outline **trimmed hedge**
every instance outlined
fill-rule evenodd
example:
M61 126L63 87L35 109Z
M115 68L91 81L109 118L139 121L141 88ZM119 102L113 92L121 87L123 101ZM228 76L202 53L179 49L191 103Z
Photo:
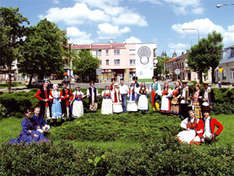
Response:
M0 147L0 175L14 175L18 176L45 175L63 175L70 176L68 175L107 176L124 176L137 175L141 176L162 175L168 176L173 175L207 175L211 176L215 175L233 175L234 171L233 163L234 157L233 147L231 145L224 147L220 147L212 146L205 148L187 145L182 145L172 139L162 140L147 141L140 149L128 150L123 152L109 151L103 151L103 149L90 147L78 150L71 145L67 144L59 145L45 144L47 143L40 144L26 145L10 146L6 144Z
M6 116L7 112L7 110L1 103L0 106L0 119L1 119Z
M53 129L51 129L51 133L50 137L56 141L60 140L89 141L102 141L125 141L144 142L150 139L164 138L168 138L175 135L179 132L180 128L179 124L181 120L177 117L166 118L165 116L158 116L157 114L151 115L152 114L147 114L143 116L139 113L135 113L130 115L126 114L112 115L103 115L98 113L94 115L95 114L86 114L78 120L73 121L72 123L66 122L61 126Z

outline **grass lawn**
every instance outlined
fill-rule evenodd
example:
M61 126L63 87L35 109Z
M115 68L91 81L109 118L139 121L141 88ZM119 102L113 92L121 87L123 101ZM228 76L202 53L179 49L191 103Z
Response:
M54 143L59 145L65 142L67 143L71 143L78 148L85 148L89 146L101 148L107 150L109 149L121 151L128 149L140 148L141 145L144 145L144 139L162 137L160 132L167 133L168 131L168 135L175 135L179 130L180 119L174 116L168 116L149 113L143 116L139 113L114 115L107 115L105 116L98 113L96 114L86 114L82 117L71 122L66 122L62 125L58 127L52 127L50 137L54 142ZM11 139L17 137L21 130L21 124L22 119L12 117L10 118L0 120L0 144L7 142ZM224 130L217 139L216 143L212 145L222 146L230 143L234 144L234 134L233 130L234 122L234 115L216 115L215 118L223 124Z

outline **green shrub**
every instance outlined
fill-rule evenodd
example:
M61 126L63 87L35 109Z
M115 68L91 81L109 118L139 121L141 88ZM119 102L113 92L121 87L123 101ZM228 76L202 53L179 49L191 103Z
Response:
M211 175L233 175L233 163L234 155L233 148L231 145L224 147L217 147L213 145L205 148L201 145L200 147L180 144L173 139L167 139L163 140L157 139L152 141L148 141L139 149L133 149L122 152L112 151L103 151L102 149L90 147L79 150L74 149L71 145L66 144L60 145L44 144L22 145L13 146L3 145L0 148L0 175L25 175L46 175L48 176L53 175L83 175L98 176L113 175L124 176L137 175L141 176L174 175Z
M0 102L0 119L1 119L7 116L7 110Z

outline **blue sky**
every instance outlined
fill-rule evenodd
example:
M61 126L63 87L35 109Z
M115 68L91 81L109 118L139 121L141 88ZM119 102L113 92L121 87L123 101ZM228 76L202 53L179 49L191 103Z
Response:
M170 56L175 50L179 56L182 52L198 42L198 32L201 37L206 37L208 33L215 30L223 34L224 40L224 46L229 46L234 44L234 6L224 6L220 8L216 8L216 4L223 3L234 3L234 0L0 0L0 6L10 7L11 6L20 8L20 12L29 19L32 25L36 25L41 19L46 18L56 23L61 29L66 30L70 40L70 42L79 44L88 43L94 43L107 42L111 39L115 42L130 42L157 43L157 55L160 55L162 51L166 51ZM195 30L183 30L183 29L193 28Z

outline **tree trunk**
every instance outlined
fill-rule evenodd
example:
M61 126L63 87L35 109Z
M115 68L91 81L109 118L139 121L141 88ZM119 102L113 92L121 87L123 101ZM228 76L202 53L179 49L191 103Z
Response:
M199 74L199 80L200 84L203 83L202 72L201 71L197 74Z
M212 68L212 85L215 81L215 68Z
M31 86L32 82L33 74L30 75L29 86Z
M11 93L11 67L9 67L8 72L9 72L8 75L8 92Z

